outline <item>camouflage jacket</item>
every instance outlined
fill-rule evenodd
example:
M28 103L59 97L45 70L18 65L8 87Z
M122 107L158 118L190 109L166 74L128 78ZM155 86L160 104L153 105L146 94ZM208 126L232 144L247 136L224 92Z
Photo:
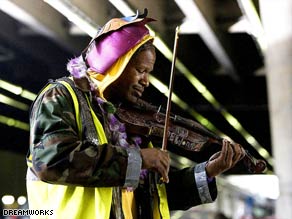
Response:
M52 86L37 98L32 107L30 121L30 152L32 156L33 169L38 177L47 182L62 184L72 184L85 186L102 187L123 186L125 182L128 159L128 152L123 148L107 144L100 145L97 137L97 141L93 143L79 136L72 99L69 93L63 85L57 83Z
M72 98L66 88L61 83L54 83L51 87L38 97L32 106L30 118L31 131L30 136L30 154L32 154L33 171L36 177L44 181L55 184L76 185L88 187L115 187L132 186L126 183L129 170L131 164L128 159L129 155L129 151L122 147L113 145L109 136L108 143L100 144L99 141L94 142L90 141L79 135ZM215 179L211 183L207 183L204 165L204 163L182 170L170 171L169 176L171 182L166 185L168 202L170 210L181 209L186 209L193 206L214 201L217 195ZM101 122L104 123L103 115L99 107L94 102L90 102ZM108 135L107 127L104 127Z

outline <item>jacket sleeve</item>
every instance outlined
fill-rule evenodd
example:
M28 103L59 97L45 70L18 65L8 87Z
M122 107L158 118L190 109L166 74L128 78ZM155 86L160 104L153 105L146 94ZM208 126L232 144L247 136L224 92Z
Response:
M126 178L129 176L139 179L139 175L135 176L128 166L134 164L129 157L133 157L139 162L140 156L140 152L136 150L129 150L106 143L102 144L98 143L94 145L80 139L75 118L75 112L72 99L69 93L63 85L57 84L48 89L44 94L40 95L34 103L32 107L30 118L30 151L33 165L32 170L41 180L51 183L101 187L122 186L126 184L128 186L135 186Z
M205 163L200 163L192 167L186 168L179 170L171 170L169 173L169 182L166 186L167 192L167 197L170 210L186 210L194 206L206 203L211 203L216 199L217 195L216 179L215 178L210 182L207 181L207 177L205 171Z

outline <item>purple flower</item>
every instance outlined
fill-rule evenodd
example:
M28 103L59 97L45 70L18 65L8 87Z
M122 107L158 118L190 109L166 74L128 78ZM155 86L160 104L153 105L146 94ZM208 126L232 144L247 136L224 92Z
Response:
M70 60L67 65L67 69L73 77L78 78L86 77L87 67L84 61L83 60L82 56L80 56Z

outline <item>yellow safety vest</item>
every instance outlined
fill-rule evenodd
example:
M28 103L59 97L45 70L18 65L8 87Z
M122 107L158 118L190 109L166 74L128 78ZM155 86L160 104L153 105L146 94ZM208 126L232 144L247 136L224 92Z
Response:
M110 217L110 213L112 198L112 187L86 187L67 185L50 184L42 181L35 181L27 180L27 188L29 207L30 210L53 210L51 215L37 215L31 216L31 219L107 219ZM154 209L154 219L169 219L170 217L166 195L166 190L164 184L157 185L159 200L156 200L155 206L160 206ZM76 119L79 132L81 137L82 128L82 124L80 115L79 104L75 93L70 84L64 81L60 81L68 90L72 97L76 114ZM101 124L88 102L91 113L99 138L101 144L107 143L106 135ZM123 201L123 208L126 219L133 218L127 215L132 213L125 205L126 201ZM48 89L50 85L48 85L44 90L44 91ZM31 166L30 161L27 166Z

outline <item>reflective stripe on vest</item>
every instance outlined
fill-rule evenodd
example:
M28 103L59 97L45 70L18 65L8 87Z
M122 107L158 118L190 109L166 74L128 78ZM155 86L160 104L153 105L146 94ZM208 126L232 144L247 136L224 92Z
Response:
M31 219L76 219L80 218L85 219L101 218L107 219L110 215L112 196L112 188L95 188L65 185L50 184L40 181L27 181L27 190L30 209L39 210L53 210L53 215L46 215L32 216ZM64 81L60 81L68 90L72 98L75 110L77 125L80 137L82 135L82 123L80 115L79 105L76 94L70 85ZM88 103L91 112L98 135L101 144L108 143L102 126L100 122ZM30 155L28 159L28 166L31 166L32 155ZM51 84L47 85L41 93L43 93L51 87Z

